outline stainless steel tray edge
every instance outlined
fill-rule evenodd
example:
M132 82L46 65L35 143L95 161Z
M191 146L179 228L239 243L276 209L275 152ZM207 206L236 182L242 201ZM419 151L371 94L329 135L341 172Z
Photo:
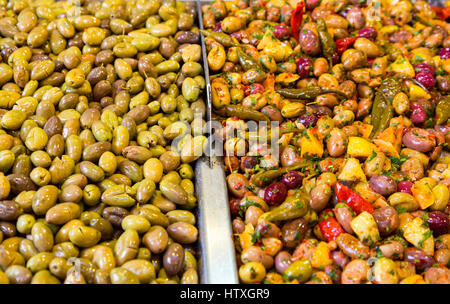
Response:
M200 259L200 271L201 283L210 284L218 284L222 283L233 284L237 284L238 280L231 226L231 220L229 211L224 172L221 166L216 165L211 169L206 158L197 162L196 167L197 192L199 199L198 217L199 221L198 225L200 233L199 246L201 254Z
M200 283L207 284L238 284L238 279L234 245L232 238L231 219L228 200L228 195L224 171L221 161L215 158L211 140L209 147L211 157L204 156L196 162L195 172L196 176L196 189L199 200L198 214L199 242L200 253L199 262ZM211 119L211 93L206 49L204 41L204 37L201 33L202 54L206 85L204 96L206 98L207 110L206 117L209 122ZM203 29L203 23L201 9L201 4L204 1L197 1L199 29ZM211 134L211 129L209 129L209 134Z

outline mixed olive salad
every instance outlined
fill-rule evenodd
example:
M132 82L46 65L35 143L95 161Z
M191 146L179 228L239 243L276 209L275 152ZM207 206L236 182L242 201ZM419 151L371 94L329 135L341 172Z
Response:
M205 40L208 53L207 60L211 74L212 104L216 119L223 122L224 156L239 275L241 283L306 283L311 284L394 283L450 283L450 221L449 217L450 155L450 96L450 24L445 21L450 15L450 7L434 7L426 1L390 0L365 1L353 0L216 0L202 7ZM274 148L264 141L249 142L248 121L277 122L279 155L272 153ZM255 136L266 140L274 129L262 126Z
M196 3L156 0L83 0L79 1L27 0L0 0L0 283L23 284L87 284L145 284L198 283L197 258L196 198L193 180L194 172L191 165L201 154L206 137L202 135L206 106L201 94L205 86L203 73Z

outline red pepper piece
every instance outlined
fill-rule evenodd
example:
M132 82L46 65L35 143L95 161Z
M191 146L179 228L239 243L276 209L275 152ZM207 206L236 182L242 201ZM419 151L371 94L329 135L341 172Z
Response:
M335 218L332 209L328 208L321 212L318 223L320 230L322 234L327 240L328 241L335 241L338 236L342 233L344 233L344 231L342 227L339 223Z
M345 37L347 38L343 38L336 40L336 50L338 54L342 54L347 48L355 42L357 38L355 37Z
M304 1L299 1L295 10L293 11L292 16L290 21L292 34L293 37L298 40L299 38L299 33L300 27L302 23L305 5Z
M441 7L431 6L433 11L434 11L437 17L442 20L445 20L450 17L450 7Z
M337 182L336 185L336 193L338 202L344 202L357 214L361 214L364 210L372 214L375 208L368 202L355 192L341 183Z

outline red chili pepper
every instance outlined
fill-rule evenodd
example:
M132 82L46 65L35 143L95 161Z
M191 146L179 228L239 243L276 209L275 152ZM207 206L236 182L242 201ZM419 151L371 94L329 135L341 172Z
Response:
M342 54L347 48L355 42L357 38L355 37L346 37L348 38L343 38L336 40L336 50L338 54Z
M320 215L318 224L321 232L323 236L328 240L326 241L335 241L338 236L342 233L344 233L344 231L342 227L339 223L335 218L332 209L327 209L323 210Z
M441 7L431 6L432 9L435 13L438 18L442 20L445 20L450 17L450 7Z
M291 25L291 29L293 37L298 40L299 38L299 33L300 27L302 23L305 5L304 1L299 1L295 10L293 11L290 23Z
M338 202L345 202L355 213L359 214L365 211L370 212L368 213L373 213L374 207L368 202L364 199L358 194L349 188L344 185L337 182L336 185L336 193Z

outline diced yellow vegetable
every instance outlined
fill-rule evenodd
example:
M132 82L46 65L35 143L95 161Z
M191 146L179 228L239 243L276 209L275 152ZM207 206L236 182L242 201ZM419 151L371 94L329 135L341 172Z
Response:
M358 132L362 137L366 139L369 138L370 135L373 129L373 125L362 123L364 122L358 121L356 121L352 124L355 125L357 127L358 131Z
M381 139L374 139L373 141L376 146L377 146L379 150L389 156L393 156L398 157L398 153L392 143Z
M394 261L390 259L385 257L381 257L376 260L373 266L372 270L373 278L372 282L376 283L389 284L398 284L398 276L396 270L396 265Z
M413 32L419 31L423 30L426 26L419 22L416 22L414 25Z
M416 182L411 189L411 191L413 195L416 199L421 209L425 209L434 204L435 200L434 193L433 195L432 188L428 185Z
M413 84L411 84L409 88L409 95L411 100L414 101L415 101L422 98L429 99L431 98L431 95L429 94L423 89L417 85Z
M253 245L252 239L252 235L254 232L254 228L252 224L247 224L243 233L239 234L239 241L242 249L244 249Z
M369 157L373 152L375 148L375 147L372 143L365 139L361 137L351 137L350 136L347 150L347 154L348 154L352 157Z
M442 211L445 209L449 202L450 197L450 193L448 187L443 184L439 184L434 187L433 187L432 191L435 198L435 202L434 203L431 207L432 210L438 210Z
M422 276L418 275L412 275L402 280L399 284L428 284L425 281Z
M441 65L441 60L440 56L434 56L432 59L434 63L435 66L438 67Z
M429 64L433 62L433 58L434 54L432 50L431 52L431 49L424 47L420 47L412 50L411 51L411 57L414 64L422 62Z
M406 240L412 244L417 248L422 249L426 254L430 255L434 255L434 240L432 231L428 227L421 217L416 217L411 221L405 224L403 228L403 235Z
M442 62L442 66L443 70L447 72L448 73L450 73L450 59L443 59Z
M359 182L359 183L355 185L354 190L363 198L370 203L374 203L379 197L380 199L380 194L377 193L370 188L369 183L365 182Z
M258 51L263 49L265 53L274 58L277 63L289 57L293 52L291 46L285 42L279 41L274 35L272 31L268 29L265 33L263 37L257 47Z
M283 0L272 0L269 2L271 5L273 1L276 5L276 7L280 8L287 3ZM288 0L288 2L293 9L295 9L299 0ZM268 3L268 5L267 7L270 7Z
M274 256L281 250L282 246L283 245L281 240L277 238L273 237L267 237L269 238L264 238L262 239L263 247L263 251L271 256Z
M276 76L275 81L276 83L280 83L287 86L288 85L293 82L297 81L300 77L299 75L291 73L281 73Z
M399 231L403 231L406 225L407 224L413 220L415 218L409 213L400 213L399 216L399 222L397 230Z
M354 218L350 223L351 227L360 240L365 244L369 246L374 244L380 240L380 236L377 224L375 220L371 214L365 211Z
M338 179L342 180L353 181L367 181L366 177L360 165L359 161L355 158L348 158L344 165L344 166L340 174Z
M394 62L390 65L389 70L395 73L403 75L409 77L413 78L415 76L415 72L413 67L407 58L405 58L401 56L397 58L395 62Z
M322 157L324 151L323 148L323 144L310 129L308 129L305 136L301 138L301 156L307 155L314 156Z
M326 266L330 265L334 262L333 261L330 257L330 250L328 246L325 242L320 242L314 251L311 258L311 264L313 268L322 269Z
M266 48L268 45L269 47L280 41L274 36L274 35L272 31L268 29L264 34L263 38L262 38L257 47L258 51L259 50Z

